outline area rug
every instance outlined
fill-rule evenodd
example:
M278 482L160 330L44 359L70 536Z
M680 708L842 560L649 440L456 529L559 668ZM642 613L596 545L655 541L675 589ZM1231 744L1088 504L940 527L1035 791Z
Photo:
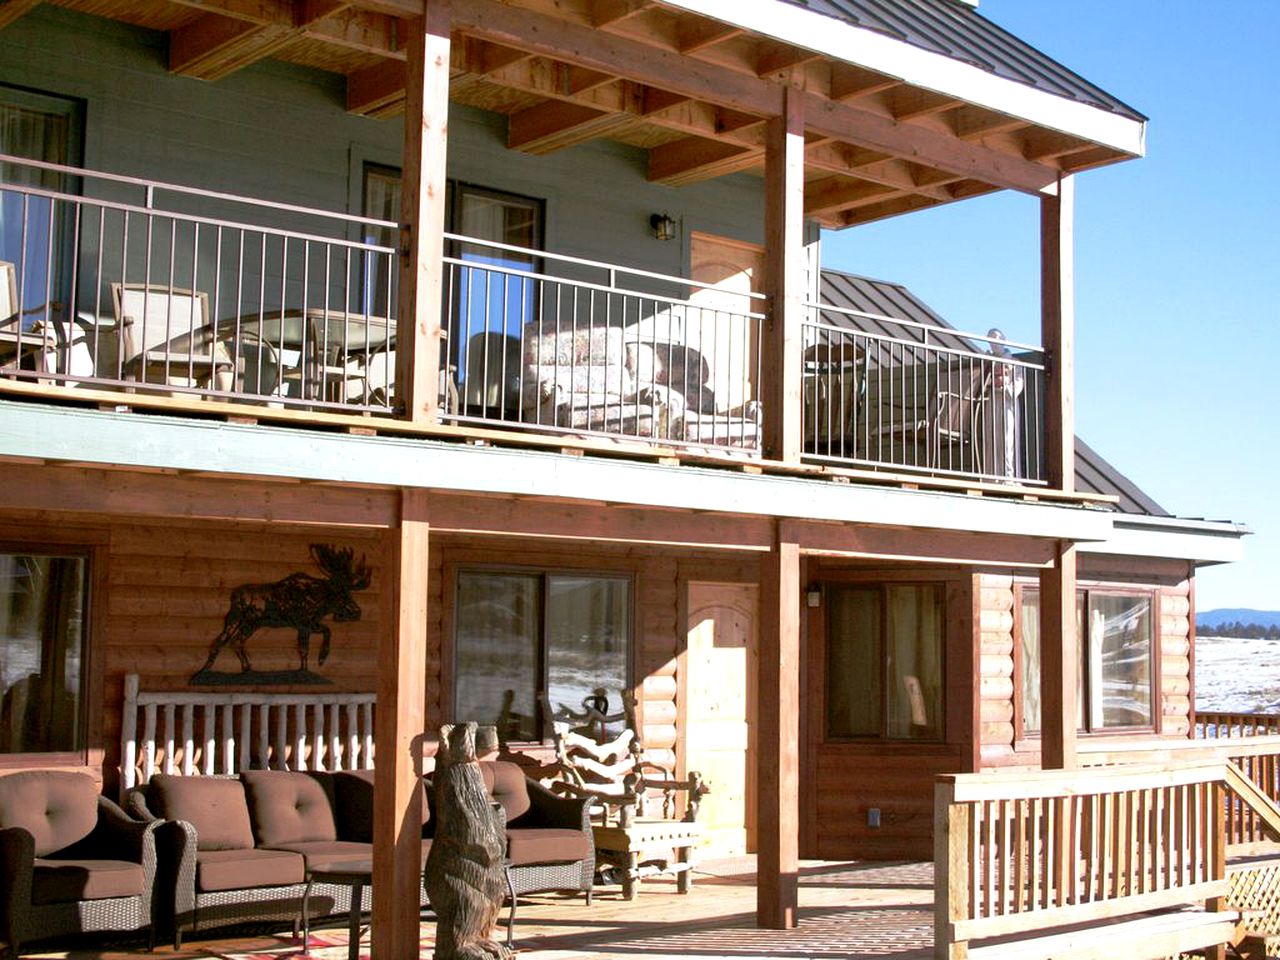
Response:
M327 931L312 934L305 949L300 939L285 935L273 938L279 945L258 945L255 949L245 952L216 953L216 956L227 960L346 960L348 953L348 935L344 932ZM430 958L433 948L431 940L423 940L421 956ZM361 945L360 960L370 960L370 949L367 940Z

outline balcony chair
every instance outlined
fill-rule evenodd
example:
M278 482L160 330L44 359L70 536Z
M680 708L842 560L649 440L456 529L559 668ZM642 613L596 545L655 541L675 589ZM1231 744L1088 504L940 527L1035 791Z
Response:
M982 473L983 453L980 438L983 410L991 390L992 377L987 365L975 365L961 370L942 368L919 382L932 385L929 395L916 402L912 401L901 417L895 417L891 410L888 422L872 428L871 435L891 442L890 463L931 469L975 473ZM911 416L921 408L924 416ZM885 410L880 411L883 420Z
M492 419L514 419L519 416L521 391L522 354L520 340L516 337L498 332L488 331L472 335L468 341L462 396L465 415Z
M209 321L208 294L159 284L130 283L112 283L110 287L120 336L122 370L142 382L161 382L169 385L229 390L233 387L235 365L225 343L214 340Z
M691 879L691 852L702 836L696 818L701 799L709 790L697 771L678 778L673 770L646 757L636 731L634 698L624 695L623 710L610 714L606 694L601 690L584 700L582 712L552 705L546 694L540 694L545 716L551 719L558 777L550 785L555 792L591 801L597 861L619 876L625 900L634 898L636 881L647 875L675 873L679 892L687 893Z
M0 956L18 956L21 944L32 939L99 931L147 931L150 942L152 896L156 869L155 824L136 823L111 801L99 795L94 781L83 773L61 770L20 771L0 777Z
M96 372L96 365L90 345L90 333L75 321L52 320L47 323L39 320L32 330L42 337L42 345L37 355L36 364L38 370L45 373L55 373L78 379L93 377Z

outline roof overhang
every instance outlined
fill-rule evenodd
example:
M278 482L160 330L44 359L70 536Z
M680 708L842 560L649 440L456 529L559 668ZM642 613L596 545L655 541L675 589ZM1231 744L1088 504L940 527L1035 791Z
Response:
M1113 516L1112 531L1106 540L1081 544L1079 550L1084 553L1185 560L1201 566L1239 561L1243 556L1242 538L1253 533L1247 526L1237 523L1117 514Z
M828 16L774 0L738 0L730 5L721 0L661 0L663 5L730 23L822 55L900 79L908 84L945 95L1136 156L1144 155L1146 123L1100 108L1065 98L992 74L978 66L920 48L887 35L836 20Z

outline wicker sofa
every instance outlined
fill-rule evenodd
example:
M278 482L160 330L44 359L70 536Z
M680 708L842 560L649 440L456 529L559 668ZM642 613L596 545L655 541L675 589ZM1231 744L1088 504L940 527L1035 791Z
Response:
M130 796L129 810L140 819L169 821L162 824L164 889L174 891L157 904L157 927L179 946L184 933L253 920L298 923L308 871L317 864L367 861L372 858L373 771L313 772L249 770L234 778L158 775ZM507 815L512 884L517 893L556 889L589 891L594 869L594 845L584 803L555 796L526 778L515 764L485 761L482 766L488 788ZM310 893L309 914L314 917L346 913L351 909L350 887L315 882ZM430 850L432 826L429 802L424 804L422 861ZM368 887L361 910L370 907Z
M86 775L72 771L40 770L0 775L0 957L17 956L23 941L67 934L104 931L150 931L157 862L156 825L132 821L115 803L99 795L96 783Z

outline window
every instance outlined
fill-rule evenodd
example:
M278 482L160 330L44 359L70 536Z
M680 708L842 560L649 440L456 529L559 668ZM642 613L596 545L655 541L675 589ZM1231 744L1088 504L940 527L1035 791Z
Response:
M630 690L628 665L631 633L630 579L619 577L571 574L459 571L457 583L454 649L455 719L502 724L504 739L519 741L539 740L543 731L538 694L545 691L553 704L579 708L585 699L601 689L608 698L610 711L620 707L623 693Z
M88 672L85 652L87 597L87 559L84 555L0 552L0 754L36 754L76 752L85 748L85 686Z
M942 712L944 615L945 587L937 584L894 584L886 585L837 585L828 589L827 672L827 736L831 738L874 737L895 740L938 740L943 736Z
M1077 708L1082 732L1153 726L1153 595L1089 589L1077 592L1078 677ZM1019 642L1022 730L1025 735L1041 731L1040 679L1041 667L1038 588L1022 587L1019 605Z
M23 327L29 329L44 313L47 305L67 301L71 286L74 211L70 204L27 192L26 188L67 193L79 192L79 177L18 164L0 163L0 260L14 265L19 288ZM0 153L56 164L77 165L81 164L82 106L78 101L0 85Z
M373 219L399 223L401 219L400 169L371 163L365 163L363 170L362 200L363 216ZM394 312L397 278L392 275L395 264L395 259L366 252L361 267L362 312L370 316L389 317ZM398 231L393 228L364 224L362 241L367 244L396 249L399 242Z

